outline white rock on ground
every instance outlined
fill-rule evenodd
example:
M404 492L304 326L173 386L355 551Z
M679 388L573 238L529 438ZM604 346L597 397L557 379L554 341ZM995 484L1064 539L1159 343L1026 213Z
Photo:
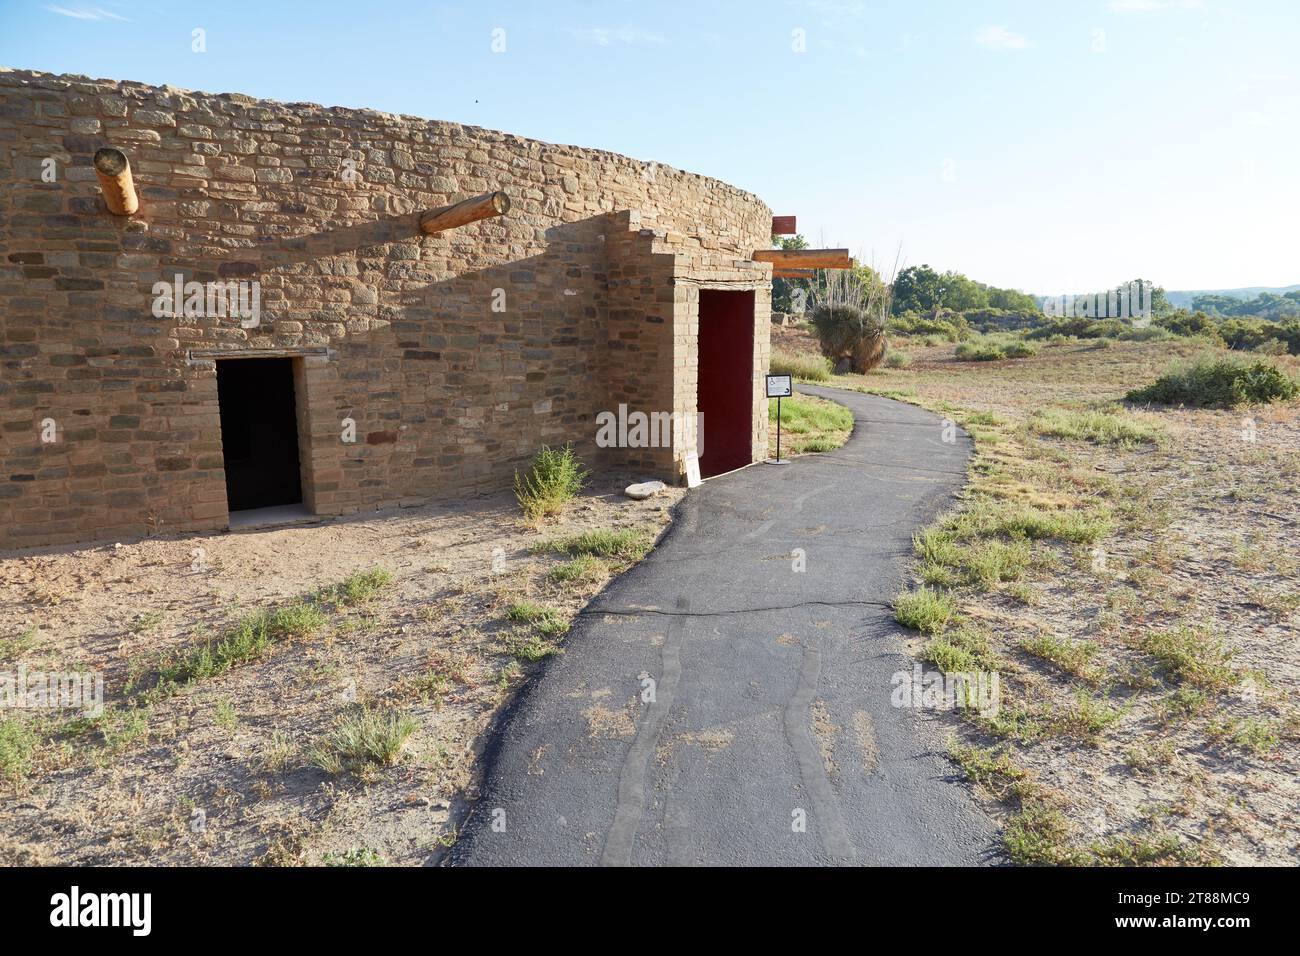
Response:
M654 481L635 483L628 486L625 490L625 495L636 500L642 500L647 499L666 489L666 485L662 481L654 480Z

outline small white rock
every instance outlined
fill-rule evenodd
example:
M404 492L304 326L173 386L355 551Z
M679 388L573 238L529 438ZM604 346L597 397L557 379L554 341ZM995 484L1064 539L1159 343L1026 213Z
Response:
M648 482L636 483L628 486L625 490L625 495L636 500L642 500L647 499L666 489L666 485L662 481L654 480Z

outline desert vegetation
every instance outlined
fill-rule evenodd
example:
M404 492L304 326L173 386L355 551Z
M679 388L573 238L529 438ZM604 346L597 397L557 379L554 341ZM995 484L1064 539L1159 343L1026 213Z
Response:
M780 402L781 454L783 458L808 453L830 451L844 444L853 429L853 414L845 407L834 402L806 395L795 395ZM776 429L778 402L769 400L769 454L775 457L777 436Z
M947 673L997 672L1003 695L996 712L953 711L951 757L1003 824L1003 843L1012 860L1032 864L1147 865L1294 861L1295 843L1287 837L1289 807L1299 798L1300 666L1293 652L1300 574L1290 541L1299 516L1292 489L1300 473L1300 411L1295 384L1300 363L1286 355L1242 355L1206 334L1203 323L1170 321L1155 336L1072 322L1045 333L1032 330L994 334L994 342L1021 339L1038 347L1030 356L969 361L956 354L961 341L982 345L989 336L907 337L910 365L835 377L831 383L920 404L963 427L975 443L968 485L957 508L916 535L913 581L895 600L895 613L920 659Z
M536 455L529 469L524 473L515 472L515 496L526 518L533 521L556 517L563 513L565 507L583 488L589 475L570 444L558 449L543 445Z
M582 465L564 449L551 449L529 470L527 487L563 507L541 524L527 518L509 494L317 525L291 526L251 535L181 536L10 557L0 581L0 604L21 610L15 625L0 633L0 661L20 660L30 669L103 671L104 711L11 711L0 720L0 863L14 864L224 864L372 866L433 863L457 840L457 826L477 783L479 736L544 659L562 654L575 615L610 578L644 557L667 522L678 489L639 503L621 496L629 476L579 477Z

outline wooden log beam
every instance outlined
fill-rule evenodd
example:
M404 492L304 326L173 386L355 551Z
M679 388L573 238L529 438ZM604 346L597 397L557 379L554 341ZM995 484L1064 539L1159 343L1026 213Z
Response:
M109 147L97 151L92 162L108 207L113 214L120 216L134 215L139 209L139 202L128 160L124 153L117 149Z
M773 273L773 278L801 278L810 279L814 277L816 273L816 269L794 269L774 268Z
M756 250L751 258L755 261L772 263L774 267L785 269L844 269L851 268L852 264L848 249L835 249L769 250Z
M773 216L772 221L772 235L794 235L797 233L796 222L796 216Z
M502 215L510 209L510 201L504 192L496 191L443 207L424 211L419 218L420 229L426 234L432 234L480 220Z

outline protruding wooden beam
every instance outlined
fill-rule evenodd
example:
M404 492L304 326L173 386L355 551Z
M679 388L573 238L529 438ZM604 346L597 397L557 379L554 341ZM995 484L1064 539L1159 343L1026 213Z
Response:
M459 202L455 204L423 212L419 219L420 228L426 235L457 227L476 221L502 215L510 209L510 201L504 192L496 191Z
M816 273L816 269L792 269L774 268L773 273L773 278L797 278L812 279Z
M773 216L772 221L772 235L794 235L797 233L796 222L796 216Z
M108 207L113 214L121 216L131 216L139 210L139 200L135 189L128 159L122 151L109 147L98 149L92 161Z
M772 263L774 267L784 269L844 269L851 268L852 264L848 249L835 249L767 250L756 250L751 258L755 261Z

